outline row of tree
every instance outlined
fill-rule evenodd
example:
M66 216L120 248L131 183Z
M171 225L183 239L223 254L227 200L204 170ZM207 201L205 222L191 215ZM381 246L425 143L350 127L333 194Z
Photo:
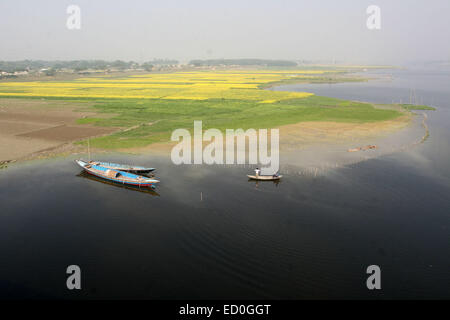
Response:
M156 59L142 63L138 63L133 61L127 61L117 60L113 61L97 60L82 60L60 61L29 60L15 61L0 61L0 72L6 72L11 73L24 71L43 70L50 75L58 71L66 69L73 70L77 72L81 72L87 70L100 70L117 69L121 70L132 69L144 69L150 71L157 67L180 64L177 60L159 59ZM188 63L195 66L231 66L235 65L242 66L288 67L294 67L298 65L295 61L281 60L253 59L210 59L208 60L192 60Z
M150 71L155 66L174 65L179 64L177 60L154 59L154 60L142 63L138 63L133 61L126 61L118 60L114 61L96 60L83 60L61 61L28 60L14 61L0 61L0 71L11 73L16 72L36 70L46 69L56 71L66 69L77 71L77 72L87 70L96 70L117 69L121 70L130 69L137 69L141 68Z

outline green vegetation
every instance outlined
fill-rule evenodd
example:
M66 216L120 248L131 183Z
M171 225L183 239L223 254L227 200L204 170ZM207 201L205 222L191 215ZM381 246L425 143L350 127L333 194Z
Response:
M433 107L432 107L424 105L420 105L406 104L401 104L402 107L406 109L411 111L414 110L433 110L431 111L437 110Z
M116 127L129 128L107 136L91 139L91 145L101 148L110 149L136 147L141 147L152 143L169 141L171 133L174 129L181 128L192 130L194 120L203 120L203 129L216 128L223 130L229 128L269 128L306 121L328 121L362 123L394 119L402 114L398 111L394 110L375 109L371 104L317 96L287 100L274 103L261 103L238 99L223 100L219 99L197 100L129 99L98 99L93 107L97 112L117 115L109 118L92 117L78 120L78 123Z
M329 75L325 74L326 75L314 76L305 76L293 77L292 79L270 82L259 86L260 89L265 89L277 86L284 85L305 83L312 84L320 84L324 83L329 84L335 83L354 82L366 82L370 79L366 78L360 77L353 76L355 77L343 76L335 76L345 72L334 71L329 73Z

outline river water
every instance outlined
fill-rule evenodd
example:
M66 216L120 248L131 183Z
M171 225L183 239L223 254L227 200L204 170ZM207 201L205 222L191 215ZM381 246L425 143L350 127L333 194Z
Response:
M450 298L450 125L450 72L418 70L397 70L380 80L354 84L290 85L276 89L308 91L321 95L381 103L409 102L411 89L415 89L416 101L438 107L437 111L429 112L430 137L425 143L405 151L339 167L318 175L287 174L280 184L250 182L245 178L250 168L206 165L174 166L166 157L97 154L100 159L155 166L162 182L155 192L141 192L92 180L81 174L74 162L76 156L18 164L0 171L0 298L107 298L178 299L265 298L288 299L319 298ZM69 291L66 287L66 267L77 264L82 269L82 290ZM381 269L381 290L371 291L366 288L366 267L377 264Z

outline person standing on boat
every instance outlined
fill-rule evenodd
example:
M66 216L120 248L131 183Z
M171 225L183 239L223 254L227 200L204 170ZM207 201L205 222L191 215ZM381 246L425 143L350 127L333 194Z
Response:
M259 177L259 175L261 171L258 167L255 169L255 176L258 177Z

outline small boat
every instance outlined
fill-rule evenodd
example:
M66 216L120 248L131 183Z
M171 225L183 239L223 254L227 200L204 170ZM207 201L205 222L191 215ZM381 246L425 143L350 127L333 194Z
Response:
M96 161L89 161L88 163L92 165L101 166L106 168L109 169L127 172L142 174L151 172L155 170L155 168L151 168L139 166L134 166L122 164L113 163Z
M138 186L134 186L121 184L103 179L88 173L88 172L84 170L77 174L77 177L79 177L99 182L107 185L116 187L117 188L123 188L129 190L135 191L148 194L152 196L158 196L159 198L160 194L154 190L157 188L141 188Z
M80 160L75 160L77 164L81 167L88 173L100 178L117 183L125 185L135 186L142 187L150 187L154 188L156 183L160 182L159 180L153 179L122 171L112 169Z
M257 175L259 176L253 175L247 175L248 178L254 180L272 181L279 180L282 178L282 175Z

